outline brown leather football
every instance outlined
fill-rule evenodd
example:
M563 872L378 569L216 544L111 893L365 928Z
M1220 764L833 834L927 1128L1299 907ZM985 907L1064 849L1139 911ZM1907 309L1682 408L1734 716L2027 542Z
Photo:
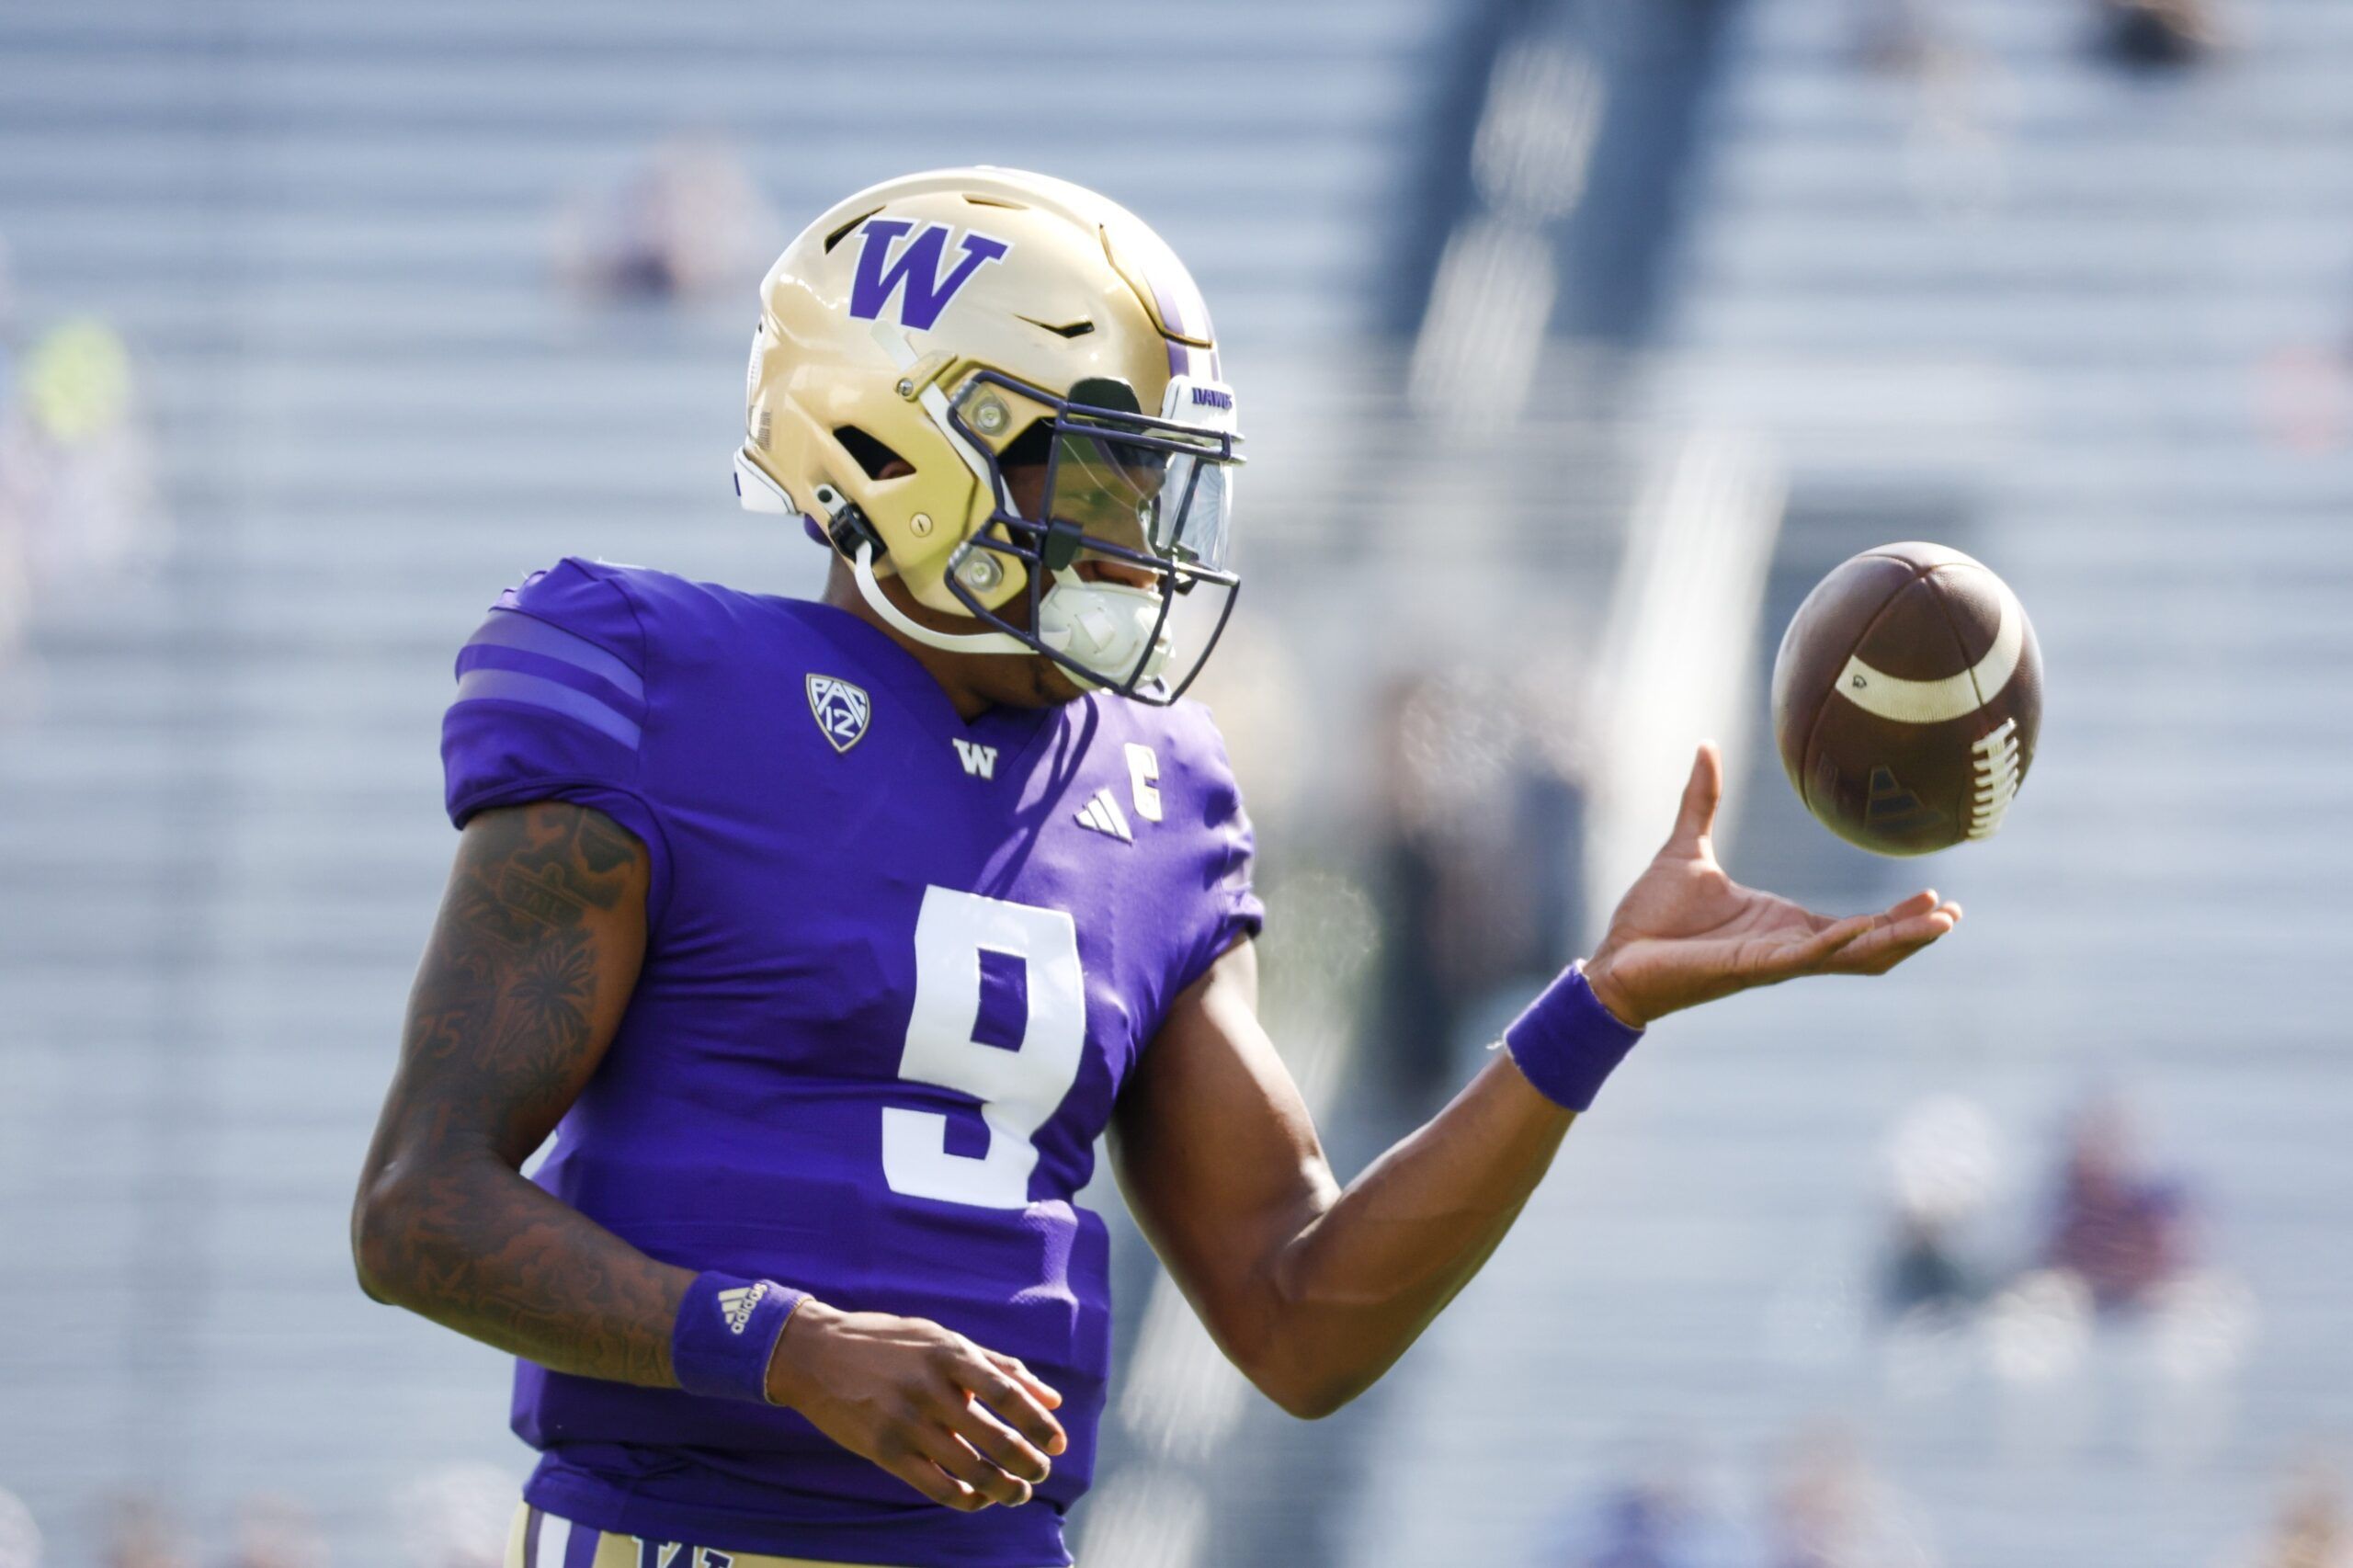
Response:
M2018 598L1995 574L1967 555L1935 544L1905 541L1859 553L1832 571L1803 601L1781 641L1771 684L1775 731L1785 769L1808 811L1840 836L1868 850L1894 856L1920 854L1993 835L2034 759L2043 680L2036 638Z

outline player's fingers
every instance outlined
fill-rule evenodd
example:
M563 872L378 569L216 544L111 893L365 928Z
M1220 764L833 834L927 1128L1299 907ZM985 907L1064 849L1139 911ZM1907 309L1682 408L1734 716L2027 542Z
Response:
M1886 946L1907 947L1932 941L1949 933L1961 922L1961 909L1958 903L1948 902L1937 904L1923 912L1909 915L1903 918L1891 921L1879 935Z
M1934 889L1925 889L1892 906L1884 914L1893 922L1927 913L1939 906L1939 901Z
M1710 834L1723 788L1721 756L1713 742L1704 742L1699 746L1680 804L1677 819L1669 841L1670 847L1694 851Z
M949 1427L984 1459L1009 1475L1034 1485L1042 1483L1051 1476L1051 1462L1043 1453L975 1401L968 1400L962 1409L949 1415Z
M940 1427L926 1427L916 1439L921 1449L942 1472L964 1484L987 1503L1017 1506L1029 1500L1031 1490L1029 1483L1008 1474L986 1460L955 1434Z
M1928 916L1915 916L1903 921L1887 921L1882 918L1866 937L1851 944L1837 956L1842 967L1862 967L1897 949L1938 937L1949 926Z
M1904 923L1893 938L1897 945L1912 949L1926 946L1949 934L1961 923L1958 906L1940 906L1926 915Z
M1877 915L1853 915L1833 922L1802 942L1793 944L1778 954L1774 966L1777 974L1785 977L1811 972L1833 961L1840 953L1871 932Z
M905 1455L880 1461L889 1471L934 1502L961 1511L976 1511L990 1506L990 1501L961 1482L945 1472L922 1453L911 1451Z
M983 1349L960 1380L967 1391L982 1399L995 1415L1048 1455L1060 1455L1068 1445L1065 1434L1051 1410L1062 1403L1062 1396L1015 1358Z
M1830 967L1841 972L1881 974L1949 933L1959 922L1959 905L1946 903L1922 914L1887 923L1838 953Z
M980 1353L992 1363L1027 1387L1039 1401L1049 1408L1058 1408L1063 1400L1059 1392L1037 1375L1019 1358L983 1348Z
M1918 922L1940 905L1933 889L1921 891L1870 918L1868 930L1841 947L1832 958L1827 967L1844 971L1860 971L1893 948L1928 934Z

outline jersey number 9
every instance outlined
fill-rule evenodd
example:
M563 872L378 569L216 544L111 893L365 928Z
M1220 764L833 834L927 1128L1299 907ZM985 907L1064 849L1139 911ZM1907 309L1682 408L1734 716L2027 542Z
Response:
M906 1195L995 1209L1024 1209L1039 1153L1032 1138L1061 1105L1081 1066L1086 1038L1085 989L1074 926L1069 914L933 886L926 889L915 928L915 994L900 1066L901 1078L973 1095L989 1134L986 1153L972 1156L949 1152L946 1115L892 1107L882 1109L882 1160L891 1189ZM984 989L993 969L998 990L1022 996L1017 1038L983 1040Z

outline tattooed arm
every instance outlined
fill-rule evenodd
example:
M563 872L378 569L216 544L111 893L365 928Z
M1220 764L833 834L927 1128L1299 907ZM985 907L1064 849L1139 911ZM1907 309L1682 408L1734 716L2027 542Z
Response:
M410 998L402 1057L363 1173L352 1223L359 1281L370 1296L558 1370L637 1383L672 1385L671 1329L692 1273L652 1259L517 1174L521 1162L543 1141L588 1081L615 1034L643 957L649 860L641 844L610 819L584 806L547 802L484 812L469 823L428 949Z
M352 1225L360 1284L371 1296L557 1370L647 1385L675 1386L671 1334L692 1272L656 1262L517 1174L519 1165L573 1104L614 1037L643 958L649 861L641 845L611 820L588 808L551 802L483 812L470 823L409 1007L403 1055L362 1176ZM1066 1441L1050 1410L1061 1397L1020 1364L927 1320L840 1311L813 1299L795 1311L767 1368L767 1398L797 1409L834 1440L891 1471L924 1495L961 1511L1027 1501Z

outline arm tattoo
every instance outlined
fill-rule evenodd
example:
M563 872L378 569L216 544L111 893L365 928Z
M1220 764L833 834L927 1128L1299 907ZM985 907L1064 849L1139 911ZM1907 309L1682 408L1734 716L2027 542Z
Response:
M363 1279L371 1290L459 1331L558 1369L633 1382L671 1385L668 1338L689 1272L655 1262L519 1176L517 1169L586 1085L620 1022L642 952L647 858L635 838L587 807L546 802L483 813L469 826L436 929L411 997L403 1059L363 1179L354 1228Z

